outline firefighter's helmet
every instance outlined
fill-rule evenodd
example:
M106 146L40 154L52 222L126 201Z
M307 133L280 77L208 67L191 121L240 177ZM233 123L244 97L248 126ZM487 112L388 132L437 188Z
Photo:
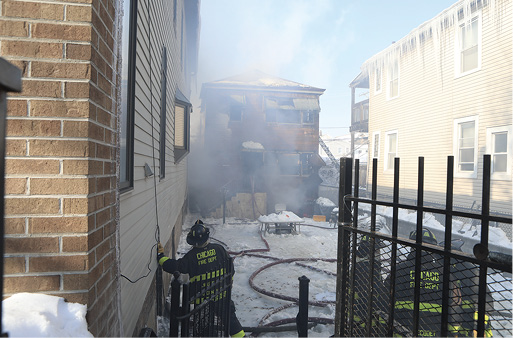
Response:
M435 235L428 229L422 229L422 242L430 244L438 245ZM409 238L412 240L416 240L416 237L417 231L415 230L411 232Z
M209 233L210 233L209 229L205 226L201 220L197 220L189 232L186 239L187 243L194 246L202 246L209 238Z

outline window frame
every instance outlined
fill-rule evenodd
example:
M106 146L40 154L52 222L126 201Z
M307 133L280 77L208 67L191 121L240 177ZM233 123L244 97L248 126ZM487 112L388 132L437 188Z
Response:
M165 179L166 161L166 145L167 123L167 58L167 50L165 46L162 47L161 74L161 92L160 127L160 134L159 151L160 159L159 172L160 170L159 176L160 180Z
M383 70L381 66L380 67L376 67L375 72L374 91L374 92L376 95L381 93L382 91L382 83L383 77L382 79L383 71Z
M189 153L190 149L190 114L192 111L192 105L188 99L183 95L178 88L175 95L174 110L174 156L175 164L177 164ZM183 146L176 146L177 128L177 112L176 107L178 106L184 108L183 125Z
M384 172L389 173L394 171L394 163L389 163L389 155L391 152L389 151L390 141L390 136L392 135L396 135L396 141L395 154L394 158L399 156L398 155L398 130L392 130L385 133L385 137L384 162Z
M372 137L372 158L375 159L373 158L379 159L380 153L380 133L378 130L377 132L373 132ZM377 137L377 149L376 149L376 135ZM377 155L374 153L377 151Z
M459 78L478 71L481 70L482 64L482 20L481 9L471 15L470 20L459 20L457 25L455 25L456 29L455 36L456 34L455 43L455 78ZM462 34L461 32L468 23L471 23L475 20L477 20L477 66L470 70L462 71L462 57L463 49Z
M396 98L399 97L400 89L399 91L400 83L400 73L399 60L397 59L393 61L392 61L388 67L387 74L387 100L391 100ZM391 83L395 82L396 80L397 82L397 93L395 96L391 96L391 90L392 88Z
M454 120L453 139L453 155L455 160L454 171L454 177L465 178L477 178L478 156L479 147L478 132L478 115L456 119ZM474 166L473 171L460 171L460 148L459 144L460 136L460 124L474 121L474 157L473 162Z
M122 88L121 99L121 103L126 99L126 111L121 108L121 115L126 114L126 126L121 125L120 144L122 141L123 131L123 127L126 127L126 147L124 153L126 157L125 168L120 160L120 175L119 190L122 193L132 190L134 186L134 129L135 107L136 50L137 38L137 18L138 0L127 0L129 11L125 12L125 15L129 15L128 22L129 22L127 36L123 32L122 39L122 43L129 43L126 50L127 56L122 48L122 58L128 59L127 68L127 88L125 94ZM123 150L120 145L120 159L123 155ZM122 180L122 171L126 177L126 180ZM120 123L122 118L121 116Z
M486 153L491 155L491 180L501 180L512 181L512 172L511 165L512 167L513 145L513 129L512 125L508 125L504 126L492 127L487 128L486 133ZM503 133L503 131L507 133L506 157L507 161L506 166L506 172L494 172L494 157L495 153L494 148L495 144L493 135L499 133Z

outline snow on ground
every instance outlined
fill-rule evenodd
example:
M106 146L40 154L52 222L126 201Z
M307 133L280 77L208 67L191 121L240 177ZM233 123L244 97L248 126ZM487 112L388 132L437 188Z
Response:
M2 304L2 326L3 332L7 333L9 337L94 337L87 329L87 323L85 318L87 307L81 304L65 302L64 298L42 294L28 293L18 293L4 300Z

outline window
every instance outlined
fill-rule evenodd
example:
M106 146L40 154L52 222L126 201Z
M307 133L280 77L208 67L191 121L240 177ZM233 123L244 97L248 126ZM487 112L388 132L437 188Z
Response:
M381 89L382 73L381 67L377 67L375 71L375 94L377 94L381 93Z
M296 153L297 154L278 154L278 165L280 170L280 174L283 175L300 175L300 155Z
M511 125L505 126L491 128L487 128L486 143L486 153L491 155L491 178L498 180L511 180L511 167L512 165L511 160L513 152L512 127Z
M455 68L456 76L462 76L480 69L481 65L481 19L480 15L476 15L469 20L462 20L458 26L456 43Z
M136 45L137 23L137 0L128 0L123 2L124 9L123 26L127 28L123 30L121 41L122 51L121 90L120 138L120 188L121 192L129 190L133 187L133 172L134 154L133 150L134 144L134 113L135 85Z
M315 155L312 153L303 153L300 155L301 163L301 175L303 176L307 176L313 173L313 168L311 163L312 157Z
M455 120L454 125L454 142L455 170L455 177L464 177L473 178L477 177L477 130L478 132L477 123L477 117L469 117Z
M385 171L393 170L394 168L394 161L395 157L399 157L397 152L398 148L398 135L397 131L391 131L386 133L385 146L386 151L385 158Z
M191 104L187 98L178 90L177 90L175 98L175 110L174 141L175 163L177 163L187 155L189 151L190 147L190 135L189 131L190 125L190 120Z
M304 111L302 114L303 118L302 122L304 123L302 124L313 124L314 122L314 117L316 113L317 112L311 111Z
M300 110L296 109L293 98L283 97L275 97L273 98L265 98L266 118L266 122L287 123L301 124L301 114Z
M396 98L399 94L399 65L398 60L396 60L392 62L393 63L389 66L388 77L388 96L387 94L388 99Z
M160 155L160 177L161 179L165 177L166 143L166 135L167 111L166 107L167 103L167 99L166 95L167 89L167 55L166 48L164 47L162 48L161 83L161 98L160 121L160 145L159 149Z
M379 155L380 139L380 134L379 132L375 132L373 133L372 158L374 158L379 159Z

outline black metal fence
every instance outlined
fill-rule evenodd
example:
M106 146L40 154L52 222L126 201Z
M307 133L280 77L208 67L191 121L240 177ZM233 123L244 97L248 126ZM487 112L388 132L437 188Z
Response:
M497 253L489 250L489 222L512 224L512 218L490 215L490 155L484 155L482 206L479 213L469 213L453 210L453 181L454 157L448 157L447 168L447 183L445 208L432 208L424 205L424 159L419 157L418 170L417 205L399 204L399 158L395 159L393 202L377 201L377 191L374 187L370 198L359 198L358 188L353 191L353 160L347 157L341 160L341 185L339 195L337 286L337 299L335 325L335 336L496 336L512 336L511 248ZM475 220L480 224L480 239L473 247L473 253L462 252L462 238L453 238L452 220L456 217L463 217ZM445 229L437 229L442 238L435 238L434 232L425 232L430 226L425 221L425 215L443 215ZM404 236L405 229L399 229L399 212L402 208L408 210L416 221L411 223L412 236ZM378 207L392 208L392 222L391 227L381 220L377 212ZM372 186L377 187L377 160L373 160ZM358 182L359 162L355 160L354 182Z
M178 273L174 274L171 284L170 296L169 300L170 306L170 324L169 337L228 337L230 330L231 292L233 273L231 259L230 260L201 276L197 276L198 280L192 284Z

